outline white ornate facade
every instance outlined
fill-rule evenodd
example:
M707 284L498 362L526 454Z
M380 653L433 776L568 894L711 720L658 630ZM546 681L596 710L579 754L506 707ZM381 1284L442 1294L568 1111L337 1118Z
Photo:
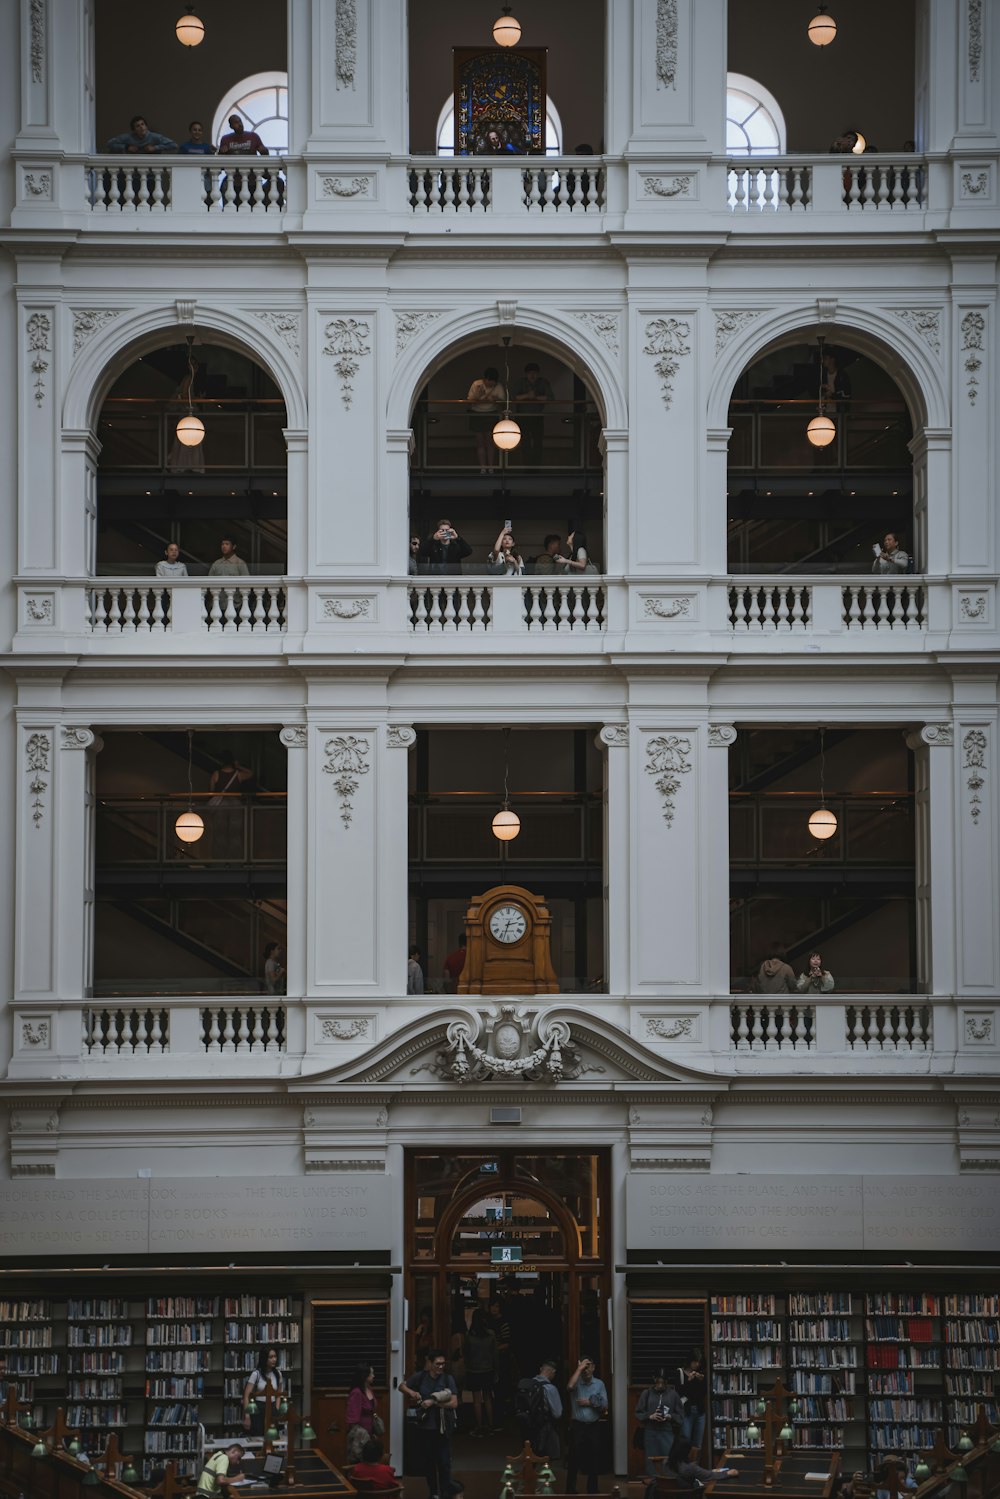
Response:
M0 1029L8 1144L0 1170L56 1216L53 1183L116 1179L339 1175L378 1188L380 1207L346 1245L401 1256L405 1148L465 1142L610 1147L615 1171L614 1251L713 1248L711 1235L657 1239L647 1191L685 1176L697 1201L741 1173L864 1179L871 1218L847 1247L880 1248L879 1183L919 1177L929 1206L887 1247L956 1253L993 1247L999 1222L1000 1120L1000 575L997 256L1000 243L1000 0L917 0L921 203L907 202L833 156L796 157L776 203L751 214L722 141L725 0L615 0L607 6L605 150L586 211L525 192L517 158L491 160L482 201L408 152L405 0L356 2L289 0L291 137L282 196L266 187L239 212L197 158L153 158L142 202L108 205L116 173L91 153L87 0L19 0L19 42L0 57L0 107L15 150L1 183L2 526L0 797L4 1024ZM248 1001L122 1001L96 1031L90 1001L93 770L103 731L194 724L260 729L280 736L288 761L288 989L280 1035ZM406 996L408 763L416 730L470 725L588 727L605 757L606 991L488 1004ZM743 726L888 726L908 736L916 774L920 1001L901 1023L847 995L816 996L806 1016L729 994L727 752ZM403 563L413 405L430 370L500 327L585 374L600 411L606 517L600 607L570 622L500 579L476 580L477 608L448 618L418 616ZM99 411L113 377L147 348L190 329L259 358L281 390L287 414L288 559L281 604L251 620L206 613L200 584L176 583L108 625L90 575ZM790 575L791 601L734 619L726 550L727 411L734 383L759 352L819 325L887 365L910 406L921 600L904 618L858 605L863 580ZM3 1214L10 1253L35 1252L40 1241ZM60 1238L53 1217L49 1249L91 1251L92 1230ZM779 1247L823 1247L788 1218ZM989 1213L967 1232L955 1229L973 1192ZM519 1127L489 1122L498 1104L523 1110ZM139 1254L169 1245L138 1232Z

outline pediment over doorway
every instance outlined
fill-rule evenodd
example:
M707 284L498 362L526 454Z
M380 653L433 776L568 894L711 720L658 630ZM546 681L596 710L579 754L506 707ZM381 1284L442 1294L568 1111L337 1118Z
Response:
M575 1006L538 1004L514 1000L489 1004L451 1005L408 1023L361 1056L339 1066L308 1074L311 1086L321 1079L332 1084L378 1083L421 1088L445 1083L459 1090L482 1084L514 1083L548 1090L568 1084L609 1085L642 1082L689 1085L721 1082L715 1075L677 1064L652 1051L610 1022Z

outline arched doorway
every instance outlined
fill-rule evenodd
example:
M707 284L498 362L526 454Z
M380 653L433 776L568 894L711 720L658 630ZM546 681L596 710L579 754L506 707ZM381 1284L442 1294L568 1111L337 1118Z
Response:
M507 1147L493 1152L407 1153L406 1291L410 1312L407 1340L407 1368L419 1368L427 1346L444 1348L460 1391L458 1441L465 1466L488 1466L515 1449L508 1444L519 1437L512 1410L517 1379L535 1374L543 1357L557 1360L555 1381L562 1391L580 1356L592 1355L607 1382L610 1376L610 1334L607 1311L610 1288L611 1223L607 1152L523 1152ZM476 1442L469 1436L473 1412L472 1391L465 1388L461 1357L463 1336L477 1307L487 1311L498 1301L500 1317L490 1316L490 1328L508 1327L510 1339L498 1365L494 1440Z

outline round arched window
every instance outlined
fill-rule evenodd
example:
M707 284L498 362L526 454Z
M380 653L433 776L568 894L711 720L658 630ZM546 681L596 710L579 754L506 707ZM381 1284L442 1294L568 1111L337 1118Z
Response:
M229 132L228 118L234 113L240 116L247 130L257 133L270 152L281 155L286 154L288 149L288 74L282 71L271 71L249 76L228 90L219 104L213 117L212 142L217 147L223 135Z
M772 156L786 153L786 132L783 114L774 96L762 84L742 74L728 73L727 78L726 119L726 148L729 155L755 155Z

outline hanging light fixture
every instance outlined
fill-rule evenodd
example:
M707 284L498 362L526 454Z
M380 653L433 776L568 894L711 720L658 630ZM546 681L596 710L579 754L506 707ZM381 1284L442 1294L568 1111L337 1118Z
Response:
M806 436L811 444L818 447L827 447L836 437L836 425L826 413L825 406L824 339L821 334L818 338L819 362L818 412L807 425Z
M518 21L511 13L510 5L505 5L502 13L494 23L492 30L494 40L498 46L508 48L516 45L520 39L522 27Z
M509 808L508 777L509 769L509 745L510 727L504 729L504 795L502 808L494 817L492 823L492 832L499 841L508 842L517 837L520 831L520 820L517 814Z
M503 336L504 352L504 392L506 405L504 415L494 426L492 430L493 441L498 448L504 451L509 451L517 447L521 440L521 429L510 413L509 376L509 354L510 336Z
M816 46L822 48L830 44L835 38L837 34L837 25L833 17L826 14L826 4L820 3L818 12L808 24L807 33L809 40Z
M838 820L835 813L825 807L825 728L820 728L820 807L811 814L808 820L808 831L816 840L825 841L837 834Z
M194 6L189 6L185 15L178 19L175 26L175 33L178 40L181 44L189 48L198 46L205 38L205 26L198 16L194 14Z
M178 422L176 428L177 439L185 446L192 447L199 445L204 439L205 432L204 423L193 413L192 393L195 370L192 351L193 337L189 335L186 340L188 348L188 370L189 374L187 389L188 412Z
M200 840L204 833L204 823L202 817L193 810L192 756L193 752L193 729L188 729L188 778L189 802L187 811L180 814L175 821L175 833L180 841L186 843L194 843Z

